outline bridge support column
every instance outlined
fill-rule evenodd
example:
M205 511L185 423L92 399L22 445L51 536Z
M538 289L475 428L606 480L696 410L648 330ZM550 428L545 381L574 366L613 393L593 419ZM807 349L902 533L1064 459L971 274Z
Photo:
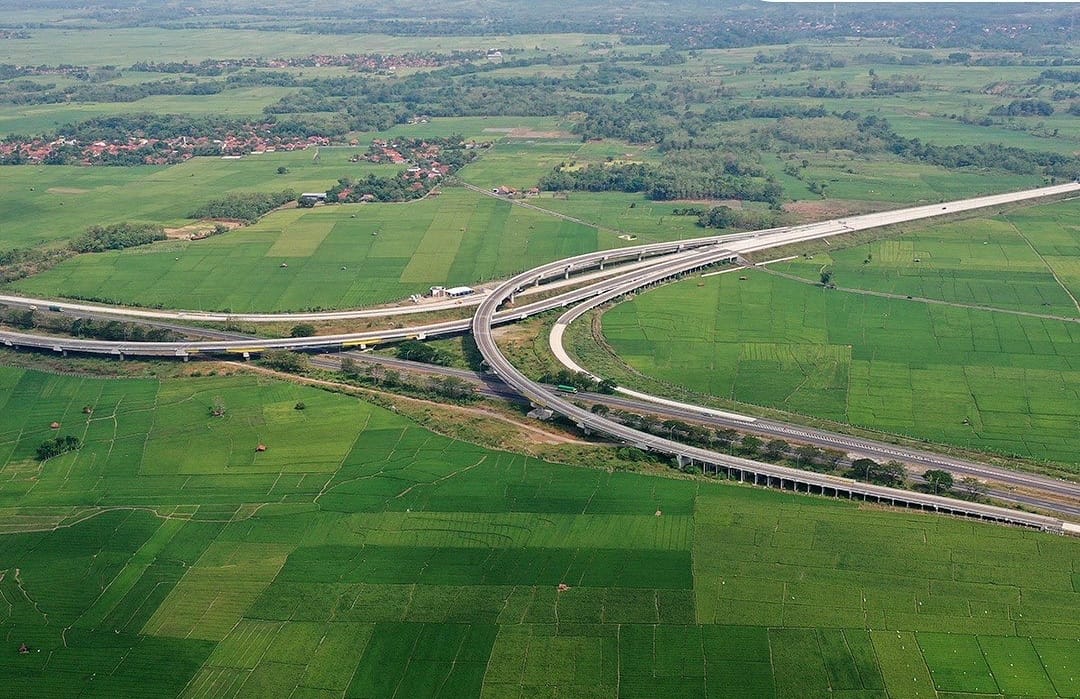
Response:
M569 279L571 270L569 266L564 270L564 279Z

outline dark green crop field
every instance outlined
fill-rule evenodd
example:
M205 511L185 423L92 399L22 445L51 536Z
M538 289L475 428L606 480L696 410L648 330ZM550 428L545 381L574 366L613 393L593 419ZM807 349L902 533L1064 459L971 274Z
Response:
M87 379L3 368L0 377L0 630L8 647L0 656L0 683L12 696L373 697L828 697L1080 696L1080 624L1077 620L1080 551L1075 540L945 518L861 508L853 504L732 485L560 465L488 450L432 434L395 414L350 398L259 378L239 376L152 381ZM79 437L82 449L40 463L33 455L38 444L58 434Z

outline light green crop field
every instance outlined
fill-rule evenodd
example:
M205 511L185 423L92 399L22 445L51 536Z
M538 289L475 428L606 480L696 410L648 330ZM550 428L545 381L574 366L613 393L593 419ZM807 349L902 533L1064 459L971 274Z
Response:
M820 280L820 271L826 267L834 271L834 283L840 286L959 303L1069 317L1080 316L1080 205L1076 200L1049 205L1020 208L1004 215L930 226L915 226L901 237L838 250L823 250L811 259L803 258L778 265L774 268L813 281Z
M739 403L766 406L906 436L1024 458L1054 460L1080 469L1080 323L873 295L829 290L754 269L695 281L688 281L661 288L614 307L603 316L604 334L616 352L632 366L650 376Z
M468 139L480 142L501 140L516 132L561 132L562 121L555 117L480 116L478 117L431 117L427 123L400 124L380 132L367 132L359 135L360 139L403 137L419 138L436 137L448 137L456 134Z
M141 249L75 257L49 271L17 282L16 287L25 293L100 299L137 305L195 309L228 309L234 312L352 307L402 299L414 293L426 293L431 285L466 284L502 277L547 261L604 248L632 244L612 234L459 188L446 188L441 196L405 204L362 204L276 212L255 225L201 241L164 243ZM680 230L659 230L656 239L672 239Z
M174 61L255 57L269 58L303 56L315 54L378 53L402 53L412 51L450 52L455 50L485 51L491 46L527 50L536 48L565 50L581 47L590 42L612 40L611 35L567 34L533 34L476 36L394 36L375 34L326 34L210 28L190 29L138 28L77 29L34 29L29 39L5 43L7 61L21 65L64 64L95 66L111 65L123 68L139 61Z
M393 175L400 168L393 166L346 162L355 148L322 148L318 162L313 160L314 150L255 154L240 159L196 158L174 166L102 167L46 166L5 166L0 179L0 196L4 212L0 220L0 249L29 246L71 238L83 232L87 226L125 221L148 221L170 226L180 226L193 222L187 217L204 202L221 198L230 192L277 191L290 188L298 192L324 191L344 175L361 176L370 172ZM288 174L277 175L277 167L288 168Z
M851 503L736 485L558 465L485 449L432 434L395 414L348 397L252 376L175 379L86 379L0 367L0 631L11 648L0 656L0 683L12 696L269 697L667 697L870 698L951 697L950 692L1069 698L1080 697L1080 623L1077 619L1080 549L1073 539L934 516L865 509ZM79 436L83 449L40 464L32 456L37 444L55 434ZM209 415L213 404L225 405L224 418Z
M136 113L211 115L258 118L262 116L262 108L295 91L290 88L268 87L258 87L229 90L213 95L155 95L131 102L98 103L92 102L75 104L67 103L36 105L0 105L0 135L38 135L54 133L66 125L97 117Z
M493 188L503 185L523 191L535 186L540 179L558 165L573 160L576 152L583 146L580 142L556 141L552 142L528 140L522 141L511 140L498 143L481 158L462 169L458 176L470 184L486 188Z
M1045 183L1040 177L972 169L949 170L941 167L886 159L836 155L824 157L821 153L805 155L810 162L800 181L782 172L784 162L774 156L764 156L762 165L775 176L784 187L786 196L799 200L817 200L821 197L808 189L809 182L816 181L825 185L826 201L830 199L882 203L891 207L964 198L1041 186Z

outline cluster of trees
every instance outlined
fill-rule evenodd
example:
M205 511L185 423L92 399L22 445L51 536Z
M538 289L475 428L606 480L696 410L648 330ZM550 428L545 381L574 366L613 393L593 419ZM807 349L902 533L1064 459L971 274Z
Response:
M885 77L881 77L871 70L870 92L875 95L891 95L903 93L916 92L921 91L921 79L916 75L908 74L902 75L896 74Z
M1049 69L1041 72L1039 77L1039 81L1052 81L1064 83L1080 83L1080 70Z
M411 379L404 376L398 371L388 369L376 364L369 364L362 367L351 357L343 357L341 361L341 375L347 380L356 384L392 389L396 392L427 398L436 397L461 402L474 401L478 397L472 384L458 377L427 377Z
M222 153L219 141L231 136L255 136L286 139L319 136L329 138L339 138L347 132L348 126L339 120L322 115L299 114L285 118L269 116L261 123L214 115L139 113L126 113L97 117L64 125L53 132L42 136L42 140L51 142L62 138L83 144L101 141L112 143L125 143L132 139L144 139L175 142L179 139L191 139L199 142L186 145L185 151L197 155L217 156ZM137 150L115 154L102 154L103 164L130 164L124 159L131 160L131 164L142 164L146 155L162 155L168 148L165 143L158 142ZM81 145L73 144L58 149L47 164L77 162L84 157ZM27 140L22 136L11 134L4 138L8 142L21 142ZM120 160L116 163L108 162L109 156Z
M199 219L214 218L238 220L250 223L254 222L270 211L289 202L296 200L298 194L290 188L279 192L269 193L263 192L241 193L233 193L219 199L213 200L204 204L192 212L188 217Z
M156 95L206 95L217 94L232 86L220 81L199 81L190 79L142 82L137 84L74 84L57 89L55 84L48 87L28 81L22 81L17 85L10 85L0 95L0 101L15 104L52 104L68 102L96 102L119 103L132 102Z
M311 365L309 357L304 354L288 350L268 350L262 354L258 361L262 365L275 370L289 373L302 374L309 370Z
M416 340L407 340L398 344L396 348L396 356L401 359L437 365L449 365L452 359L450 355L427 343Z
M722 205L697 213L697 225L705 228L750 230L773 227L776 223L776 218L774 214L756 211L739 211L727 206Z
M754 58L754 63L760 65L779 63L784 64L789 70L826 70L846 66L846 61L826 51L812 50L805 46L788 46L784 51L777 54L767 54L759 51Z
M1019 116L1023 117L1034 116L1046 117L1051 116L1054 112L1054 107L1048 102L1044 100L1030 99L1020 99L1011 101L1008 105L1003 105L992 108L988 113L992 116Z
M783 194L782 187L770 177L753 167L748 167L733 159L718 160L711 157L685 157L670 159L659 165L637 163L592 165L577 169L561 165L539 180L538 187L550 191L589 191L593 192L614 191L642 193L654 200L695 199L732 199L779 204Z
M348 177L340 178L334 186L326 192L326 202L331 203L345 203L369 200L381 202L402 202L421 198L426 195L434 185L434 181L426 178L418 180L408 177L404 171L392 177L376 175L372 173L358 179Z
M13 248L0 251L0 283L8 283L47 270L76 253L69 248L42 248Z
M27 330L39 328L52 332L78 337L115 341L172 341L180 339L180 334L167 329L156 327L144 327L140 325L112 320L97 320L81 318L74 318L58 313L42 313L31 310L3 309L0 313L0 323Z
M47 440L39 445L36 450L36 458L40 461L44 461L81 448L82 444L81 440L77 437L70 435Z
M102 252L146 245L167 238L164 229L159 225L147 223L134 223L125 222L103 226L91 226L83 234L71 241L68 245L74 251L80 253Z

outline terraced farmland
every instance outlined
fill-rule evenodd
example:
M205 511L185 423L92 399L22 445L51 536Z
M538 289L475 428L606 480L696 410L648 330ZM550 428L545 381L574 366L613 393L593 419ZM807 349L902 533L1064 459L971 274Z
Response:
M1080 623L1075 618L1080 551L1075 540L931 516L877 511L841 502L732 485L560 465L488 450L432 434L393 413L346 397L249 376L154 381L85 379L2 368L0 382L8 401L0 415L0 594L0 626L11 651L0 655L0 682L14 695L461 697L583 696L590 697L925 697L956 692L1079 697ZM83 449L42 463L32 457L37 444L56 433L80 436Z

